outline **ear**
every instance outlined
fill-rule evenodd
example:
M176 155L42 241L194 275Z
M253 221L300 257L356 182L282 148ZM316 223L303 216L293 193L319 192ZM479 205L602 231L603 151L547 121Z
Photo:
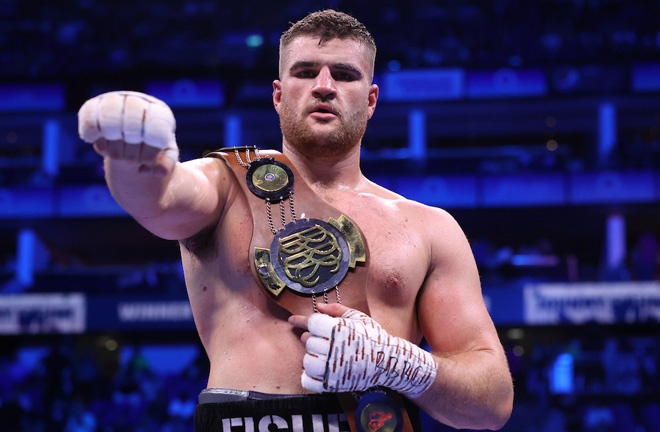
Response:
M373 115L376 108L379 93L379 89L378 85L374 84L372 84L369 91L368 98L368 102L369 114L368 118L370 119Z
M279 115L279 108L281 101L281 81L279 80L274 80L273 83L273 95L272 93L273 103L276 111Z

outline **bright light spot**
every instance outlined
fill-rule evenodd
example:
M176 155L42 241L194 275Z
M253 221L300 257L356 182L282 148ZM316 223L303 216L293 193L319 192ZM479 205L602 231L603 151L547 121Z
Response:
M524 330L519 328L513 328L508 330L506 334L509 339L515 340L519 340L523 338L524 336Z
M515 356L520 357L523 355L524 355L524 351L525 351L523 347L519 345L515 345L517 346L514 346L512 351Z
M105 348L109 351L114 351L118 348L118 344L116 340L109 338L105 341Z
M569 353L563 353L558 355L551 367L550 371L550 391L554 394L571 394L574 390L574 359Z
M550 140L548 140L546 144L546 149L549 151L556 151L558 148L558 143L556 140L552 139Z
M263 38L261 35L257 34L251 34L253 35L249 35L246 39L246 45L251 48L257 48L263 45Z

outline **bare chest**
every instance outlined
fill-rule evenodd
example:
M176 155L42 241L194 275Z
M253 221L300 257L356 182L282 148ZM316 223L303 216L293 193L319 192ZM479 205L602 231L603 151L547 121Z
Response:
M375 311L381 308L386 314L393 309L405 309L410 313L414 313L415 300L425 279L429 266L428 244L416 215L407 208L404 203L385 199L372 194L360 194L348 193L344 196L339 195L332 199L324 198L342 214L347 216L360 230L367 246L368 254L365 266L368 272L368 280L366 284L365 295L370 311Z
M415 230L413 225L407 218L393 212L376 209L372 206L367 208L361 205L359 211L352 211L352 217L364 234L369 252L367 264L369 275L368 293L370 302L395 307L413 304L425 277L428 266L423 236Z
M361 232L367 247L367 261L349 272L339 285L339 298L336 292L330 291L327 296L320 295L315 299L308 295L299 295L291 292L283 294L289 298L289 310L294 313L310 313L314 301L340 301L347 306L359 309L376 316L395 318L396 313L405 316L400 321L410 321L414 315L415 300L425 279L428 262L423 236L410 218L395 207L376 199L348 200L334 207L354 222ZM268 294L262 291L253 263L254 254L250 249L252 229L249 211L244 202L240 202L228 213L224 223L214 232L215 243L212 247L215 256L208 260L201 259L199 267L193 269L189 264L189 291L192 296L198 293L197 304L210 306L216 304L212 309L217 311L217 300L235 301L242 299L259 303L261 309ZM216 301L210 302L208 296L211 292ZM207 291L206 286L215 288Z

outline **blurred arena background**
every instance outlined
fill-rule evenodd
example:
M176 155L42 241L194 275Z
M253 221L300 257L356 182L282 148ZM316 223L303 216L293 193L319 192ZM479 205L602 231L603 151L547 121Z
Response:
M194 330L175 243L155 238L132 221L111 199L104 184L100 158L77 137L76 111L86 99L104 91L124 89L148 92L168 102L177 116L177 135L184 161L223 146L248 145L279 149L279 125L271 101L271 83L277 74L277 41L287 24L316 9L331 7L351 13L369 27L379 46L376 81L381 87L380 103L363 142L363 171L372 179L409 198L445 208L457 218L469 238L480 269L484 295L508 353L516 388L514 414L504 431L659 431L660 285L659 279L660 195L660 0L422 0L244 1L176 0L167 2L68 0L0 0L0 431L190 431L197 394L204 386L208 363ZM424 431L449 430L427 419Z

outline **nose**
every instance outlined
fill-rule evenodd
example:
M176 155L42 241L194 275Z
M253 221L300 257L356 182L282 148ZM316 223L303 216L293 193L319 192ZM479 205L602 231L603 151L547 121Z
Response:
M330 71L327 67L323 67L319 72L315 79L314 86L312 92L314 97L324 101L327 100L333 99L336 93L335 82Z

